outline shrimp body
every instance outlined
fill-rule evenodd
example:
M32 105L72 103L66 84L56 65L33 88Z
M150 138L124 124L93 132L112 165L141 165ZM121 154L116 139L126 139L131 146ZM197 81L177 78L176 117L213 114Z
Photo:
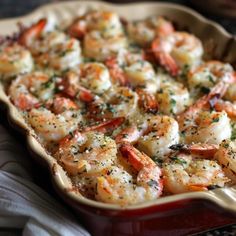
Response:
M137 87L146 87L149 91L153 93L156 92L159 86L158 82L159 82L156 77L154 70L152 66L149 62L145 61L137 61L128 66L124 68L124 73L127 78L127 79L132 86Z
M89 88L92 92L96 93L101 94L105 91L109 89L111 86L112 85L109 77L109 73L107 68L101 63L85 63L87 64L83 64L80 66L81 72L81 76L80 80L82 85Z
M28 74L19 76L16 80L14 80L10 86L9 91L10 98L17 107L22 110L27 110L32 108L41 101L45 101L53 96L54 92L55 84L47 74L40 72L35 72Z
M15 44L8 46L3 46L0 50L0 75L1 79L7 80L14 76L25 73L31 72L34 66L33 58L32 57L30 52L26 49L19 45Z
M147 119L148 124L147 127L146 131L144 131L144 135L139 138L137 144L138 144L138 148L144 152L149 156L153 157L157 157L163 159L165 158L165 155L169 154L171 150L168 147L179 142L179 127L177 122L175 119L168 116L154 116L152 117Z
M221 167L217 162L212 160L196 159L193 158L189 155L184 154L180 154L172 159L169 163L165 163L163 169L164 181L165 191L172 193L182 193L192 191L203 191L208 189L212 185L216 185L222 187L224 187L229 180L225 175Z
M168 35L168 34L173 32L174 28L171 22L166 20L162 17L150 17L148 19L127 24L127 30L130 37L133 41L139 45L144 46L148 46L152 41L155 37L160 36Z
M152 49L154 53L156 58L162 66L174 76L176 76L180 71L182 69L187 65L193 67L199 64L201 60L203 53L203 48L200 40L194 36L190 34L183 32L173 32L164 37L160 37L156 39L152 42Z
M97 194L96 198L101 201L109 203L113 203L122 205L135 204L141 202L148 201L156 199L161 195L163 186L162 184L161 177L162 173L160 168L147 156L143 153L140 152L131 145L129 144L125 144L121 146L120 150L123 156L128 159L128 161L133 168L138 172L136 178L132 178L130 174L124 170L120 168L114 167L109 170L108 174L98 178L97 189Z
M217 112L201 111L195 119L195 123L191 126L184 132L185 140L188 143L194 142L196 143L201 142L199 143L219 144L222 140L227 139L231 137L231 129L230 120L227 115L225 111L219 112Z
M235 141L223 140L219 147L219 148L215 155L215 158L219 163L222 167L227 177L234 183L236 183L236 145Z
M44 53L40 53L39 55L35 57L36 62L40 64L42 66L48 66L55 70L63 71L72 68L76 67L81 61L81 53L80 42L74 38L70 38L65 40L64 39L63 43L55 43L48 51Z
M159 106L159 110L165 114L169 115L172 114L178 114L184 111L188 105L190 105L191 102L189 93L187 89L188 88L185 88L183 84L177 82L170 80L172 81L166 81L161 83L159 92L156 94L156 98Z
M189 72L188 77L188 83L191 88L202 88L202 87L206 88L210 88L214 86L217 83L223 80L224 81L230 81L232 76L233 76L233 69L231 65L227 64L217 61L210 61L203 64Z
M63 112L59 114L55 114L53 113L49 110L45 108L40 108L38 109L33 109L29 111L28 116L28 121L30 125L34 128L39 137L46 141L59 141L71 132L74 131L82 120L82 118L80 114L77 110L68 110Z
M87 31L88 32L89 32L93 30L104 32L107 36L113 36L119 34L123 31L119 16L116 13L108 11L91 11L76 19L70 26L68 30L69 34L74 37L79 38L79 39L84 37Z
M95 131L91 131L80 133L76 131L71 135L69 135L60 141L58 152L56 156L59 161L67 171L70 175L74 176L80 173L94 174L101 173L104 169L109 167L113 164L116 159L117 150L115 141L101 133Z
M104 36L102 32L98 31L91 31L85 35L83 46L85 56L98 61L104 61L108 58L114 56L116 56L120 50L125 49L127 46L127 41L126 37L122 34L120 34L110 37Z

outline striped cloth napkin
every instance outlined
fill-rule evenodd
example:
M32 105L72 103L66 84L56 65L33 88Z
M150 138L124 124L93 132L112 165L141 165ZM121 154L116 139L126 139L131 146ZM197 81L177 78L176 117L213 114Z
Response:
M61 206L58 202L32 182L32 178L29 170L31 170L30 162L29 158L26 158L23 150L0 124L0 235L11 235L16 229L20 234L28 236L35 235L39 236L58 235L68 236L77 235L85 236L90 235L73 217L66 209Z

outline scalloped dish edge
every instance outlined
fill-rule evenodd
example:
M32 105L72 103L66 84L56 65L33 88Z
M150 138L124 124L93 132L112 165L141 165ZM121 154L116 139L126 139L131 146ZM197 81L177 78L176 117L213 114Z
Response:
M16 127L21 129L24 133L27 139L27 143L31 151L42 160L47 163L50 170L51 176L61 194L75 202L86 205L102 209L113 210L134 210L146 208L156 205L166 204L179 201L193 199L199 199L208 200L227 210L236 212L236 187L224 188L202 192L194 192L181 194L160 198L154 201L147 202L136 205L126 206L125 208L121 206L93 201L85 198L77 192L71 191L72 187L72 183L66 173L53 157L49 155L39 142L37 141L36 136L33 130L29 128L20 113L12 103L4 91L3 85L0 82L0 102L6 106L8 111L7 115L10 122ZM144 17L157 9L158 7L158 13L163 11L165 16L166 13L176 11L178 15L182 14L189 15L195 19L198 23L198 26L206 27L210 27L216 31L228 41L232 43L232 38L236 43L236 40L226 31L219 25L205 18L189 8L174 4L164 3L150 3L120 4L118 5L95 1L72 1L70 2L65 2L49 4L43 6L37 9L30 14L22 17L0 20L0 26L2 34L10 34L17 30L17 22L21 21L26 24L28 24L42 17L47 17L53 20L60 18L61 21L65 20L65 22L70 18L74 17L78 13L74 10L77 9L82 10L91 6L102 8L108 8L117 11L118 13L125 12L127 15L130 10L135 8L137 13L142 10L143 14L140 17ZM138 16L140 14L134 14L132 17Z

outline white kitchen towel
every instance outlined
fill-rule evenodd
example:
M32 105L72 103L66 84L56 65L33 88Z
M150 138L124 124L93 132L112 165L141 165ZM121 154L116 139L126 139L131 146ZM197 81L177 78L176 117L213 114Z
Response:
M32 182L31 171L31 161L26 157L25 153L21 147L7 132L0 124L0 229L22 229L22 235L29 236L37 235L38 236L61 235L71 236L74 235L78 236L82 235L87 236L89 234L76 220L67 210L48 194Z

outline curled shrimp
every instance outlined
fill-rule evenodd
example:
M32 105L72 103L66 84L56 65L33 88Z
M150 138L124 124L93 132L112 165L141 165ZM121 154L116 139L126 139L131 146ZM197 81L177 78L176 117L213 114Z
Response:
M209 94L203 96L197 100L194 104L190 106L183 112L178 115L177 118L178 121L180 126L180 130L183 131L191 125L198 113L207 107L209 108L209 104L210 104L212 99L216 98L218 99L224 95L229 85L230 84L223 82L225 81L220 81L210 90Z
M126 48L127 46L127 40L124 34L120 34L112 36L112 37L104 35L102 32L98 31L91 31L85 35L83 44L83 48L85 56L89 58L94 59L98 61L105 61L106 59L117 55L119 51Z
M199 64L203 53L203 48L200 40L194 36L190 34L183 32L173 32L163 37L159 37L155 39L152 43L152 50L156 58L161 65L174 76L178 75L183 68L187 65L191 67Z
M112 84L111 84L108 68L107 70L106 66L101 63L85 63L80 66L81 71L81 75L80 81L82 85L88 88L93 92L96 93L101 94L110 88Z
M211 186L215 186L224 187L229 180L225 175L221 167L217 162L213 160L199 159L194 158L190 155L184 154L178 154L171 158L170 158L169 162L165 163L163 167L163 174L164 178L163 178L165 190L170 193L182 193L192 191L201 191L208 190Z
M133 125L122 130L116 137L116 142L119 143L127 142L132 143L137 143L138 149L146 153L148 156L162 159L166 158L164 157L172 151L169 148L169 146L179 143L179 129L177 121L173 118L166 116L158 116L156 115L141 121L141 124Z
M234 183L236 182L236 170L235 166L236 146L235 141L225 140L224 140L218 145L206 144L202 143L194 144L179 144L169 147L173 150L183 151L192 154L190 155L195 155L200 156L203 158L209 158L216 161L221 165L222 169L227 177Z
M12 101L19 109L24 110L28 110L36 106L41 102L43 102L47 100L53 96L54 92L55 84L53 80L46 74L41 72L35 72L28 74L24 75L20 75L17 79L12 82L9 88L9 95Z
M56 154L57 159L71 176L74 176L80 173L88 173L92 174L99 173L104 169L112 165L116 159L117 150L115 141L110 138L102 133L94 131L90 131L82 132L75 131L74 133L70 134L60 141L59 146L58 152Z
M32 58L31 54L28 50L17 44L12 44L14 45L4 45L0 47L0 75L1 79L8 80L12 78L12 77L20 74L27 73L31 72L34 66L33 58Z
M188 83L189 87L194 88L203 88L201 87L207 88L211 88L215 86L215 84L221 81L230 82L230 83L234 81L234 72L232 66L228 64L217 61L208 61L194 69L189 72L187 78L188 76Z
M54 141L56 142L60 140L70 133L77 129L79 125L82 121L82 117L80 113L76 104L69 100L64 98L56 98L54 101L53 110L56 112L54 113L48 109L41 107L37 109L32 109L28 112L27 117L28 122L34 129L39 136L41 138L46 141Z
M162 190L163 186L161 178L162 173L160 168L146 155L135 148L129 144L124 144L120 147L120 151L123 157L127 159L131 166L137 171L137 175L134 181L130 174L124 170L116 167L111 168L107 174L98 178L97 185L97 192L96 199L108 203L120 204L121 205L135 204L146 201L155 200L162 194Z
M147 19L139 21L133 22L128 23L127 27L127 31L131 39L136 43L142 46L148 46L152 41L155 37L164 36L174 32L174 28L171 22L167 20L160 16L151 17Z
M160 111L167 115L175 114L179 114L185 110L187 106L189 106L191 103L190 95L188 89L182 84L178 82L171 80L164 80L164 82L161 82L160 86L160 90L156 93L156 99L158 104L159 110Z
M122 27L119 16L116 13L108 11L90 11L86 13L86 14L79 17L70 25L68 29L68 33L73 37L75 37L81 39L85 36L86 33L95 30L99 31L104 32L109 36L113 36L122 32Z

